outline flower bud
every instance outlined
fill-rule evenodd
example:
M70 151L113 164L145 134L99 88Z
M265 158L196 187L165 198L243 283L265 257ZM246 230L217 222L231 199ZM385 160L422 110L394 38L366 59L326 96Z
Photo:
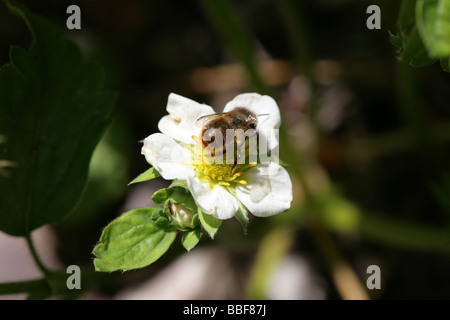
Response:
M181 203L170 202L169 207L170 212L174 222L177 228L182 229L190 229L195 228L198 224L198 216L197 212L194 212Z

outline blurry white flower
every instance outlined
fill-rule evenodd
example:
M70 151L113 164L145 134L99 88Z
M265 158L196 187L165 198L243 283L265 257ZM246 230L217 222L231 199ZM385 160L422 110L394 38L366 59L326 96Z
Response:
M168 114L159 121L158 127L162 133L156 133L149 136L144 140L142 152L148 162L167 180L185 180L197 206L205 213L220 219L231 219L243 205L255 216L264 217L270 216L289 209L292 199L292 184L287 171L276 162L255 162L244 164L213 163L202 161L198 162L194 157L200 153L202 146L201 139L195 138L201 136L201 128L195 123L200 117L216 113L211 107L172 93L169 97L167 107ZM269 151L278 147L278 142L276 134L281 121L279 109L275 101L270 97L252 93L238 95L224 107L224 112L228 112L238 107L245 107L256 115L265 115L258 118L256 130L260 139L267 142Z

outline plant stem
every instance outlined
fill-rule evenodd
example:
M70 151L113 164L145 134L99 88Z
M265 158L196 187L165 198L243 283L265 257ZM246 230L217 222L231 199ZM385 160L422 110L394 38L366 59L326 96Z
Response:
M236 16L236 15L229 0L217 0L213 1L207 0L202 0L201 2L212 23L217 29L219 33L228 44L238 60L245 66L250 82L259 93L269 94L269 89L263 80L258 69L258 63L257 58L254 53L254 45L253 40L246 28Z
M288 39L290 43L293 54L293 58L299 73L304 74L309 80L313 80L313 67L309 35L306 27L303 22L304 20L301 8L297 1L289 0L281 0L276 2L283 22L284 23Z
M255 261L247 289L247 297L250 299L267 299L267 285L274 271L279 263L287 254L291 248L294 241L294 232L290 227L283 226L274 229L264 236L259 247L255 260Z
M368 300L369 297L360 280L351 266L344 258L335 242L332 238L328 230L324 227L324 223L319 219L312 221L310 230L312 233L316 244L322 253L328 267L334 283L342 299L347 300Z
M32 240L31 233L29 233L28 235L27 233L26 239L27 243L32 255L35 262L39 269L43 272L46 277L50 272L45 266L42 262L36 250Z
M406 223L402 221L384 217L378 214L365 213L361 215L361 220L359 224L359 229L362 236L390 245L394 245L401 248L410 248L416 250L421 250L429 252L433 251L448 254L450 253L450 233L447 229L409 223Z
M15 294L27 292L27 293L38 292L46 292L50 290L45 279L36 279L38 280L33 280L14 282L4 283L0 283L0 295L11 294Z

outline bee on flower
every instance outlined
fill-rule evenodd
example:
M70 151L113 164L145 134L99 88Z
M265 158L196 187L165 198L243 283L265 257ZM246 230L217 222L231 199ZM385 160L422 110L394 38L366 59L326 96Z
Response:
M209 105L201 104L171 92L168 99L167 109L168 114L159 121L158 127L161 132L152 134L145 139L142 152L146 159L160 174L166 180L184 180L198 208L205 213L222 220L234 217L240 209L259 217L267 217L289 209L292 201L292 184L288 173L278 162L278 131L281 121L279 109L276 103L271 97L254 93L241 94L226 104L223 113L217 114Z

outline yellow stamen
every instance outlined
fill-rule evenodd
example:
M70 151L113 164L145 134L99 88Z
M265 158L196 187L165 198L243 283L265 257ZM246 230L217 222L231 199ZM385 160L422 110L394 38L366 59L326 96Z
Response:
M248 183L246 180L240 180L239 183L245 185Z
M211 179L209 176L205 176L206 179L210 181Z
M253 167L257 165L257 162L251 162L249 165L249 167Z
M226 182L220 182L221 185L230 186L230 183Z
M238 172L239 173L235 173L233 176L233 178L236 178L242 175L242 173Z
M191 137L194 141L195 142L198 144L202 143L201 142L200 138L196 136L192 135Z

